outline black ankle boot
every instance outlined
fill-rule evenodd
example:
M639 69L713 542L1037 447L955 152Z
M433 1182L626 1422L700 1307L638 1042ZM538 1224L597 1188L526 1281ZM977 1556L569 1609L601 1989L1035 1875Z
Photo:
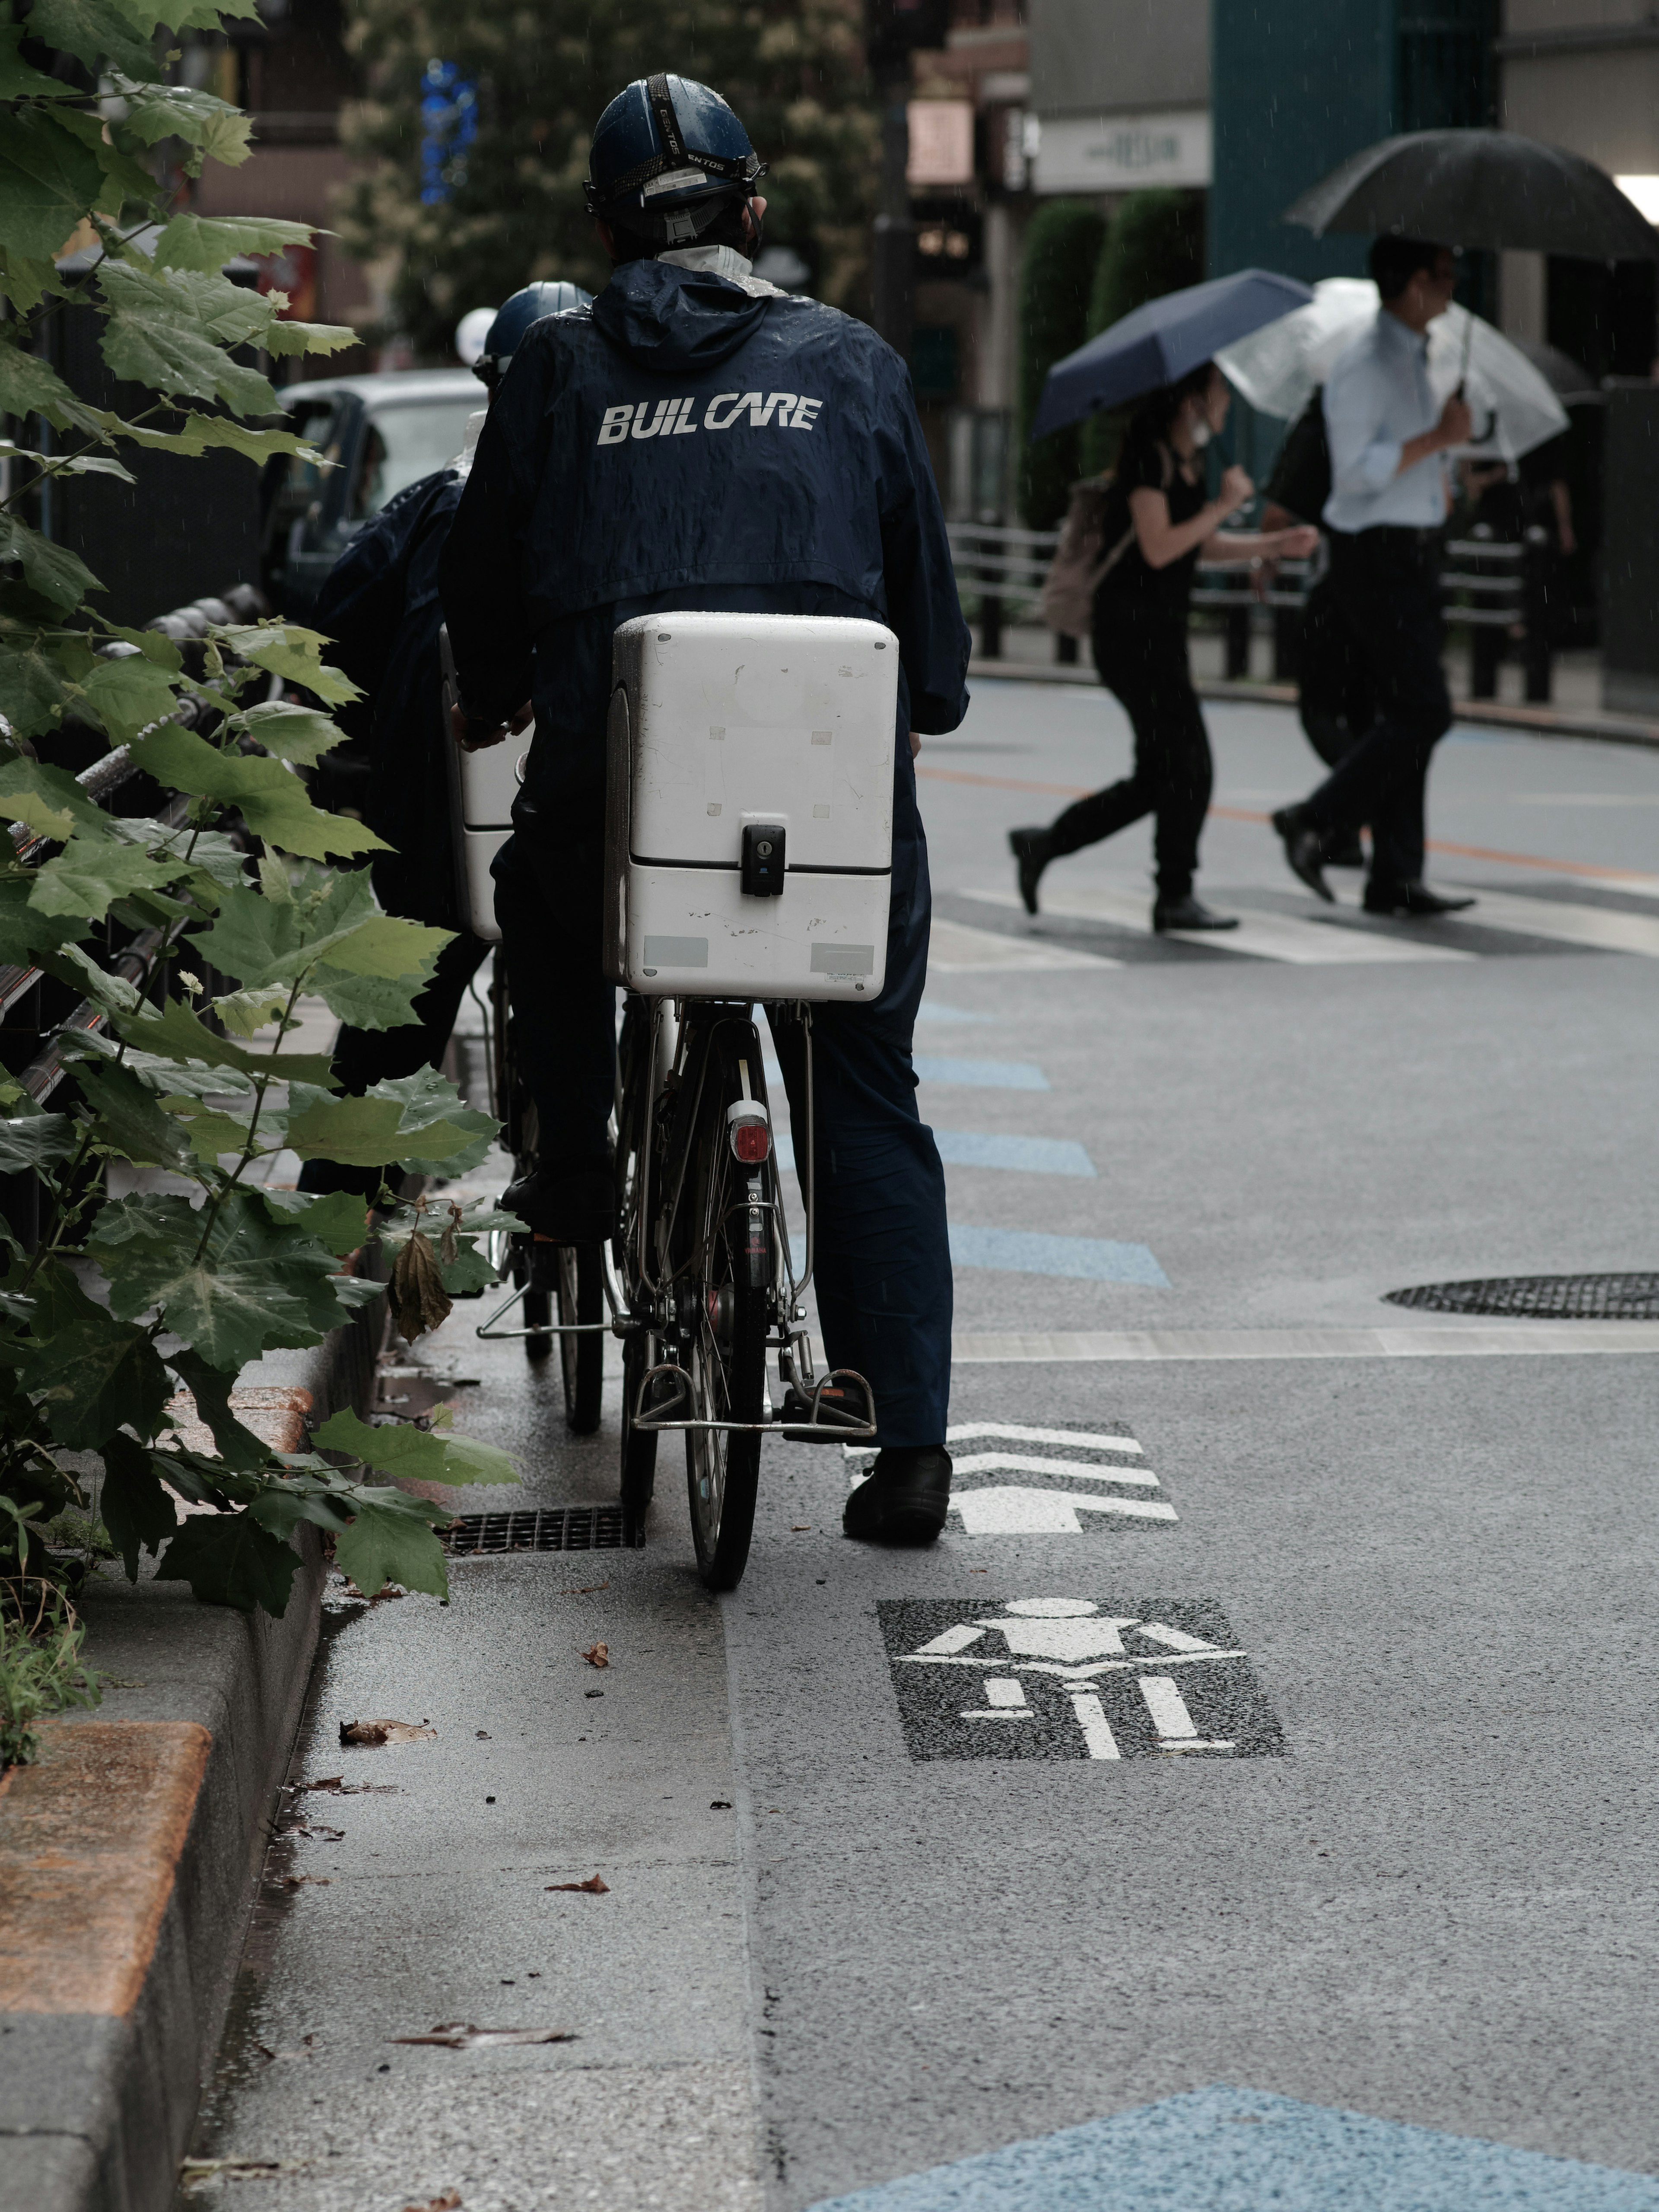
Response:
M1051 833L1047 828L1028 827L1009 831L1009 845L1018 862L1018 886L1028 915L1036 915L1039 911L1037 893L1041 875L1053 855Z
M850 1537L899 1546L925 1546L933 1541L944 1528L949 1501L952 1460L943 1446L884 1449L866 1480L850 1494L843 1511L843 1532Z

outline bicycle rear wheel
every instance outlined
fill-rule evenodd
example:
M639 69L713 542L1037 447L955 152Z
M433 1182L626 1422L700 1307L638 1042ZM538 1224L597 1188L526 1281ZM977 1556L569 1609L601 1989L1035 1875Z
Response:
M771 1270L770 1167L744 1167L734 1158L727 1135L726 1107L742 1094L737 1069L739 1052L747 1063L750 1095L763 1098L760 1048L746 1024L744 1046L719 1040L703 1089L692 1220L697 1241L682 1277L692 1293L683 1307L689 1325L683 1362L693 1382L693 1410L697 1419L759 1422L767 1413L766 1360ZM686 1432L688 1488L699 1571L706 1586L716 1591L735 1589L747 1563L756 1510L762 1437L710 1429Z
M604 1337L601 1334L562 1334L559 1337L568 1426L577 1434L590 1434L599 1427L601 1415ZM557 1319L567 1328L574 1324L595 1325L603 1319L602 1247L596 1244L556 1247Z

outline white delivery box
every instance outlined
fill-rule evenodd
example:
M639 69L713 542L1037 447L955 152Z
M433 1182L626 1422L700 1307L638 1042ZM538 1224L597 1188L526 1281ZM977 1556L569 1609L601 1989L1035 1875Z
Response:
M494 746L467 753L453 741L449 710L457 695L447 628L440 635L444 675L442 714L447 756L460 925L482 939L496 943L501 935L495 916L492 862L512 831L511 811L522 781L535 725Z
M883 625L861 619L749 614L679 613L629 620L613 634L613 686L608 732L606 974L642 994L817 1000L873 999L883 988L890 885L892 810L899 646Z

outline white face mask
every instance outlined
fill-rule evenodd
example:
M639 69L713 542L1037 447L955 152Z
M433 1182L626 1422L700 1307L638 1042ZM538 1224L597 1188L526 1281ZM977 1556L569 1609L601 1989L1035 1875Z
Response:
M1210 442L1214 434L1207 417L1200 410L1189 416L1188 422L1189 434L1195 449L1201 450Z

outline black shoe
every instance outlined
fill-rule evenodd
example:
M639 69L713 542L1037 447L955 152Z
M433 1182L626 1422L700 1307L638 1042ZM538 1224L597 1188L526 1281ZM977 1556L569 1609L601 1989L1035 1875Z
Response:
M1431 918L1468 910L1478 902L1473 896L1448 897L1434 893L1419 880L1394 885L1370 884L1364 893L1364 910L1370 915Z
M925 1546L933 1542L944 1528L950 1496L951 1459L943 1446L886 1449L879 1452L869 1477L848 1497L843 1513L843 1533L849 1537L899 1546Z
M513 1182L502 1194L501 1206L526 1222L534 1235L561 1245L575 1245L605 1242L616 1232L617 1208L613 1174L610 1169L595 1165L580 1168L557 1176L542 1168Z
M1279 810L1272 816L1272 825L1284 842L1286 860L1294 874L1325 902L1334 903L1334 896L1322 874L1325 836L1310 820L1304 807L1298 805Z
M1363 844L1358 831L1333 831L1324 838L1322 859L1323 866L1364 870L1368 865Z
M1018 862L1018 886L1028 915L1036 915L1039 911L1037 893L1041 876L1052 855L1050 833L1044 828L1030 827L1010 830L1009 845Z
M1158 898L1153 907L1152 926L1155 932L1216 932L1231 930L1238 927L1238 918L1222 915L1206 908L1190 893L1178 899Z

